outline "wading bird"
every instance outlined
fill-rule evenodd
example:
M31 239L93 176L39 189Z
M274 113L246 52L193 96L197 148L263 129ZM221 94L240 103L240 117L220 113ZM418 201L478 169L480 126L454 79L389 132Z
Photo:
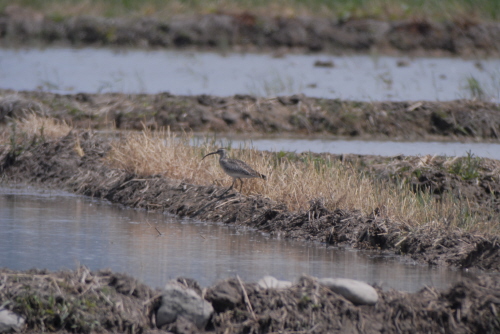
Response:
M219 163L223 170L227 174L233 178L233 183L221 196L228 192L228 191L232 189L237 179L241 180L240 181L240 194L242 187L243 183L242 178L261 178L266 180L266 176L252 169L249 165L242 161L237 159L231 159L227 157L227 151L222 148L214 152L209 153L204 156L202 160L206 157L213 154L220 154Z

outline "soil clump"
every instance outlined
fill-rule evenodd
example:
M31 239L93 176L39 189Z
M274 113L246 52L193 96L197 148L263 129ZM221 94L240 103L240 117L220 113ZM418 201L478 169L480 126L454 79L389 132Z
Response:
M0 280L2 288L0 292L0 299L5 306L12 311L24 317L26 321L26 332L30 333L49 332L80 333L103 332L122 332L139 333L151 328L150 320L154 310L158 305L161 295L159 291L151 289L130 276L105 270L92 272L85 267L80 267L74 271L64 271L53 273L46 270L34 269L20 272L8 269L0 269Z
M206 95L192 96L172 95L168 93L154 94L122 94L118 93L96 94L78 94L62 95L44 92L17 92L9 90L0 90L0 123L5 123L8 118L22 117L28 113L33 112L57 118L77 127L100 129L141 130L145 127L155 129L167 127L174 131L212 132L230 134L247 134L323 136L332 136L348 138L406 140L487 140L497 141L500 137L500 105L493 103L469 100L459 100L447 102L363 102L310 98L302 95L284 96L271 99L242 95L219 97Z
M478 22L468 19L440 22L430 21L424 18L389 22L378 21L373 19L337 19L314 17L274 17L245 13L216 13L174 17L162 20L149 17L135 18L108 18L88 16L77 16L53 19L26 7L10 5L0 15L0 46L38 45L97 46L110 46L152 48L187 48L227 50L246 52L277 50L277 55L296 50L304 52L359 53L375 52L389 54L484 56L498 56L500 52L500 22Z

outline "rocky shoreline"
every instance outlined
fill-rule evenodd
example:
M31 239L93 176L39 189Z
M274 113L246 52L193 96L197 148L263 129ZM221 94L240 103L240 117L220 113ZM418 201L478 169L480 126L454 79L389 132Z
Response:
M408 293L392 290L386 291L360 282L318 278L303 276L295 283L279 281L271 277L266 277L256 283L242 281L237 277L218 282L210 287L200 287L196 281L181 277L167 283L163 290L151 289L130 276L108 270L91 271L84 266L72 271L51 272L44 270L15 271L7 269L0 269L0 299L4 303L0 310L0 331L69 333L120 332L134 333L273 333L277 332L312 333L339 332L346 333L401 333L418 332L492 333L499 331L498 309L500 302L500 289L499 280L486 276L462 281L441 292L429 286L415 293Z
M380 54L431 55L453 55L471 57L500 55L500 22L479 22L464 18L460 20L443 22L433 22L423 18L390 22L386 22L369 19L349 19L345 20L313 17L304 17L262 16L247 12L235 13L218 13L176 17L161 20L149 17L135 18L109 18L86 16L78 16L53 19L29 8L12 5L7 7L0 15L0 45L4 47L62 45L79 47L86 46L106 46L152 48L186 48L228 50L242 52L254 52L274 50L277 55L293 51L308 52L325 52L338 54L375 52Z

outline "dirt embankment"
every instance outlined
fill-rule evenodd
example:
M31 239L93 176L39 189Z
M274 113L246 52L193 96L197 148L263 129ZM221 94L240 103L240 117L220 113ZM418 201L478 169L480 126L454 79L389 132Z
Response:
M214 185L208 186L195 185L157 175L139 176L129 172L110 168L102 161L109 151L109 145L98 137L85 133L78 138L82 150L76 149L77 135L71 134L58 140L38 143L31 141L12 150L8 147L3 147L0 153L0 169L7 179L23 182L40 182L48 186L70 189L78 193L105 199L131 207L165 211L178 215L231 224L249 226L268 233L285 237L322 242L334 245L351 245L360 249L380 249L409 256L414 260L431 264L448 265L464 268L477 268L500 271L500 244L497 237L476 235L460 231L428 227L417 230L386 216L383 208L376 209L368 216L358 211L328 210L323 206L321 199L312 199L309 210L292 212L284 205L260 196L239 196L234 190L223 197L216 196L224 190ZM494 196L500 196L497 189Z
M106 94L78 94L64 95L42 92L17 92L0 89L0 123L5 122L7 117L13 118L22 116L31 111L58 118L78 127L100 129L112 127L122 130L142 130L144 126L152 128L168 127L174 131L215 132L220 133L318 135L330 135L349 138L407 140L439 139L444 140L498 140L500 136L500 106L494 103L466 100L459 100L448 102L360 102L311 98L304 96L286 96L270 99L247 96L217 97L205 95L193 96L178 96L167 93L151 95L110 93Z
M0 45L7 46L32 45L108 46L177 48L184 47L209 48L223 50L250 51L271 50L279 48L283 50L298 49L315 52L319 51L339 53L376 51L382 53L401 54L421 54L475 56L500 54L500 22L477 22L464 18L458 21L434 22L423 19L389 22L378 21L371 19L353 19L345 20L311 17L279 17L257 16L251 13L220 13L179 17L163 20L146 17L142 18L120 18L108 19L100 17L80 16L52 19L30 9L16 6L8 6L0 16Z
M262 290L252 283L239 283L235 278L220 282L206 289L205 297L214 307L215 311L204 332L213 333L272 333L283 332L306 333L452 333L497 333L500 329L500 324L497 313L500 302L500 281L487 277L460 282L444 292L428 287L414 294L376 289L380 298L375 306L362 305L356 306L342 297L319 285L313 278L303 277L290 288L283 290ZM157 333L167 331L182 334L200 333L193 325L181 318L171 325L166 325L159 331L155 326L155 313L160 304L160 291L151 289L128 276L104 270L93 272L81 266L78 270L53 273L37 270L21 272L0 268L0 299L7 308L26 318L25 332L34 333L44 332L111 333ZM188 279L177 280L201 292L197 283ZM249 299L245 303L244 292Z

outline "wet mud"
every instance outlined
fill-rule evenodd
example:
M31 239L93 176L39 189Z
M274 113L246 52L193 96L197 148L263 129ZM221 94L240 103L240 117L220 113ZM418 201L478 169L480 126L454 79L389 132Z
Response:
M357 52L362 53L373 52L389 54L483 56L500 55L500 24L496 22L477 22L472 19L464 18L455 21L437 22L430 21L424 18L409 20L386 22L369 19L349 19L345 20L313 17L258 16L249 12L233 13L223 12L208 14L177 17L161 20L149 17L135 18L117 18L109 19L101 17L81 16L54 19L28 8L8 5L0 15L0 45L5 46L38 45L109 46L151 48L181 48L192 47L197 48L239 51L264 51L275 50L277 55L296 50L311 52L328 52L340 54Z
M493 103L474 100L460 100L445 102L412 101L402 102L365 102L312 98L303 95L283 96L275 98L258 98L247 95L221 97L205 95L191 96L172 95L168 93L154 94L123 94L119 93L62 95L45 92L20 92L0 89L0 124L11 118L22 117L32 112L57 118L77 127L100 129L141 130L145 127L153 129L167 127L174 131L234 134L248 134L321 136L363 139L420 140L466 140L497 141L500 136L500 105Z

